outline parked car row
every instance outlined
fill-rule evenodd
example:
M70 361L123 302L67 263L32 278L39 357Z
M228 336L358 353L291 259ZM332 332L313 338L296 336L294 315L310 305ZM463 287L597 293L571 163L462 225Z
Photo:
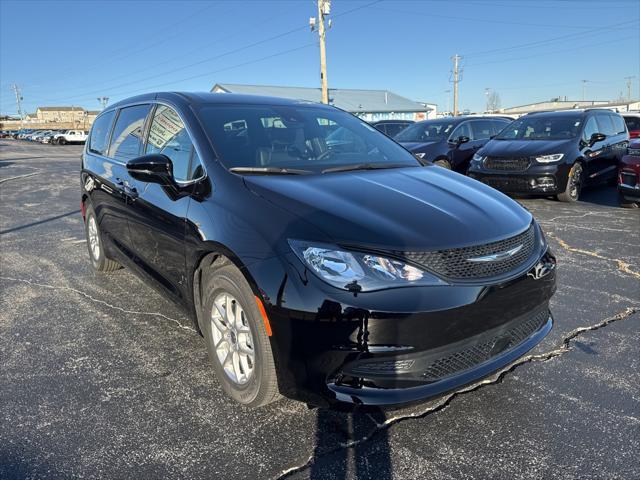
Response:
M421 159L466 174L505 193L547 196L554 196L559 200L567 202L578 201L582 187L608 182L617 182L628 197L621 196L621 203L630 204L628 186L623 181L631 182L629 169L622 175L622 158L627 152L629 138L640 137L640 115L630 113L623 116L610 110L600 109L557 111L531 113L514 120L507 117L454 117L414 123L395 135L394 139Z
M89 131L68 129L62 130L46 130L22 129L15 131L2 131L2 138L11 138L37 142L45 144L58 144L62 145L69 144L81 144L85 143Z

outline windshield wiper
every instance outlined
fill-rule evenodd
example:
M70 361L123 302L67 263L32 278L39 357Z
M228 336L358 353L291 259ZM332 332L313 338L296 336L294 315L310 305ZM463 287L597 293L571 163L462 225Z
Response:
M287 168L275 167L233 167L228 170L233 173L262 174L268 175L270 174L285 175L291 175L310 174L315 172L308 170Z
M352 164L329 168L322 170L322 173L327 173L348 171L361 170L374 170L378 169L401 168L415 166L419 165L400 164L394 163L363 163L361 164Z

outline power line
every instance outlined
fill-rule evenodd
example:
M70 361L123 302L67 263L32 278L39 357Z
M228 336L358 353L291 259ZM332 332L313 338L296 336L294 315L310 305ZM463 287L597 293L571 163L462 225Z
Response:
M550 54L559 53L570 51L580 50L588 47L604 45L612 43L617 43L623 40L637 38L637 36L628 36L603 42L599 42L565 49L549 51L540 53L499 60L493 60L485 62L466 64L465 67L471 67L487 65L501 63L505 63L543 56L549 56Z
M87 69L94 69L109 64L116 60L120 60L140 53L172 39L180 34L179 32L187 27L179 28L176 34L176 26L181 24L194 17L215 6L215 3L211 3L187 16L170 24L165 27L158 29L158 33L149 36L147 40L151 38L162 37L162 39L147 46L140 48L140 44L133 49L130 44L107 53L101 55L102 59L99 63L84 68ZM55 80L76 78L78 74L68 74L58 78ZM171 29L175 34L166 36L166 29ZM50 78L48 77L36 77L35 82L39 79ZM233 9L223 12L223 14L230 13ZM146 43L145 41L142 45Z
M619 27L633 23L638 23L640 19L635 19L630 21L604 26L596 31L583 32L568 34L543 40L516 45L507 47L503 47L489 50L464 54L465 57L475 57L502 52L524 48L528 48L536 46L540 46L561 40L565 40L569 38L583 37L596 36L610 33L608 29Z
M151 90L173 84L211 75L225 71L249 65L297 51L314 46L317 46L317 41L296 47L258 58L223 68L178 79L153 85L147 86L146 89ZM129 91L115 92L110 93L113 96L127 96L141 93L140 90L127 90ZM82 100L90 98L89 96L85 97L81 97Z
M594 28L593 26L566 25L530 23L507 20L499 20L474 17L464 17L458 16L437 14L429 12L411 11L392 9L384 7L377 7L376 9L378 10L415 16L422 16L432 18L441 18L450 19L458 21L463 20L478 23L490 23L512 25L557 28L572 28L586 30L590 30Z
M232 50L185 65L152 75L151 76L117 85L84 92L77 95L46 100L48 101L63 101L88 98L90 96L114 89L128 86L154 79L158 77L164 76L214 60L246 50L289 35L299 31L306 30L309 25L304 25L257 41ZM375 0L364 5L358 6L340 13L333 15L334 18L340 17L371 6L378 3L383 0Z

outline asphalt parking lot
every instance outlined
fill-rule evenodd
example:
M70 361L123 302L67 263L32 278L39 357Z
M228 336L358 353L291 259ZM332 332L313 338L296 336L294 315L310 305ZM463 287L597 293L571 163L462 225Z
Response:
M89 266L79 205L79 146L52 146L2 139L0 151L0 478L328 478L423 478L438 479L463 478L640 478L640 212L618 208L612 186L585 191L582 201L571 205L545 199L520 200L540 221L559 260L559 285L551 306L557 323L551 333L535 350L512 366L478 384L414 407L376 412L354 413L308 409L305 405L284 399L258 411L246 410L227 399L213 376L202 341L183 312L125 270L108 275L95 274Z

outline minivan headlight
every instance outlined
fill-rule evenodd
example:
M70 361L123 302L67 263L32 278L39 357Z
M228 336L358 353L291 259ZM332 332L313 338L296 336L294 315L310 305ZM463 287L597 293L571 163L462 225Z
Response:
M484 159L486 157L477 153L475 153L472 158L473 161L476 162L482 162Z
M545 155L535 157L535 160L540 163L551 163L559 161L564 157L564 154L560 153L559 154L555 154Z
M447 283L426 271L398 260L365 252L347 251L331 244L311 243L295 240L288 240L291 248L301 261L323 280L333 286L342 289L354 292L363 292L388 288L409 286L446 285Z

